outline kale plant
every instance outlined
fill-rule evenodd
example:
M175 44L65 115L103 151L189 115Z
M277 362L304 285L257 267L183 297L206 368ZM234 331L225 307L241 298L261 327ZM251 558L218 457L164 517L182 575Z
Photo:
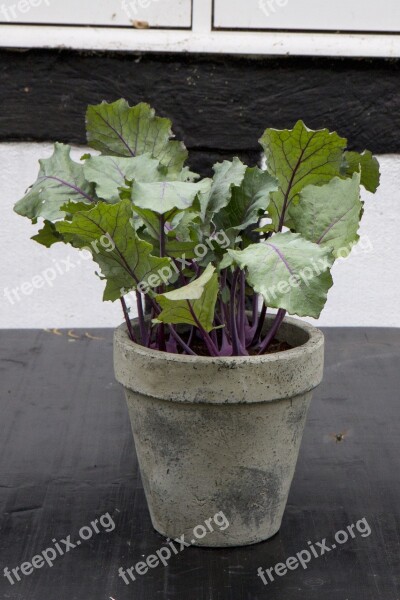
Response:
M239 158L215 164L213 178L201 178L184 165L189 155L183 143L173 139L170 120L156 116L153 109L144 102L131 108L125 100L88 107L86 121L88 144L99 153L84 155L79 163L70 159L70 146L56 143L53 155L41 161L38 179L15 206L16 212L36 222L42 218L44 227L32 238L47 247L62 242L90 252L100 269L99 276L106 281L103 300L121 302L131 341L157 350L195 355L200 352L212 356L241 356L264 353L269 350L286 313L317 318L325 304L332 281L330 270L335 259L348 254L358 239L359 222L363 211L360 186L374 193L379 185L379 164L370 152L348 152L346 139L326 130L311 131L299 120L292 130L266 129L260 140L266 159L266 170L245 166ZM131 294L137 306L138 328L133 328L128 309ZM266 308L278 309L272 325L265 331Z

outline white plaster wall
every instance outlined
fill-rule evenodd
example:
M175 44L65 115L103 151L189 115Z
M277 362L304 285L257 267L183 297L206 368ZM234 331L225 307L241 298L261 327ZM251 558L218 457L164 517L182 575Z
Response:
M3 257L0 263L0 328L52 328L103 327L114 326L123 321L120 303L102 302L102 293L104 285L94 273L97 265L90 260L81 260L80 253L71 247L63 244L55 244L52 248L48 249L30 239L40 227L40 223L35 227L26 219L13 212L13 205L37 178L39 158L46 158L52 154L52 144L22 143L2 143L0 147L0 199L2 211L0 218L0 246ZM29 295L19 293L21 300L17 301L11 291L25 282L31 282L35 275L45 275L46 269L55 269L58 274L57 267L62 271L51 284L35 290ZM73 148L72 158L78 159L87 150L82 148ZM3 292L8 289L15 304L12 304L5 296ZM75 265L74 269L65 265L64 261L69 259Z
M38 169L38 159L49 156L53 150L51 144L23 143L2 143L0 147L0 198L1 202L0 225L0 328L113 327L123 320L119 303L101 302L104 284L94 275L95 265L90 261L83 261L75 250L59 243L49 250L29 239L36 231L28 220L18 216L12 210L13 205L36 178ZM365 213L361 229L361 243L348 259L334 265L333 274L335 284L329 293L328 302L318 322L322 326L400 326L399 298L400 294L400 200L398 191L400 178L400 155L386 155L380 157L382 172L382 184L376 196L365 194ZM28 295L21 293L20 288L24 282L31 282L34 275L43 275L49 267L60 271L52 284L34 290ZM74 147L73 156L77 159L87 149ZM19 288L19 302L12 291ZM74 264L74 268L66 266L65 260ZM13 303L4 295L7 289Z

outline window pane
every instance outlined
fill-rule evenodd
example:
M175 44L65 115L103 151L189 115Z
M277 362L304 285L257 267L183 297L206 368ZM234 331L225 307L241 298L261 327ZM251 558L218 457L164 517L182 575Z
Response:
M0 0L0 23L22 23L45 24L76 25L131 26L134 21L146 21L150 27L182 27L189 28L191 24L191 0Z
M232 0L214 0L214 27L219 28L250 29L279 29L302 30L341 31L384 31L400 32L400 0L382 0L378 2L370 0L336 0L332 2L321 0L250 0L233 2Z

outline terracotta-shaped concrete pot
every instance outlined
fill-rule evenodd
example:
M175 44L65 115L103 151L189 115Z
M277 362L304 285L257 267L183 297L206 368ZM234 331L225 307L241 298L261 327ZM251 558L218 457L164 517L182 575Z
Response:
M114 346L115 373L118 381L124 386L144 488L154 529L167 537L176 538L183 534L191 542L193 529L222 510L230 525L222 531L218 529L202 538L193 540L196 545L209 546L234 546L251 544L270 538L279 530L295 468L312 391L321 381L323 372L324 340L321 331L297 319L285 318L277 338L287 341L294 349L268 355L245 357L198 357L160 352L132 343L127 336L125 324L115 331ZM268 318L266 328L271 325Z

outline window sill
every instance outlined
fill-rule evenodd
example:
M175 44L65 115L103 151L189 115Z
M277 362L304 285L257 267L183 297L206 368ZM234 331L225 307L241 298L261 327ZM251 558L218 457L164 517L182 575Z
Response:
M245 32L231 31L197 32L181 30L137 30L126 28L82 27L19 25L0 25L0 46L8 48L57 48L106 51L165 52L176 52L247 55L287 55L349 57L382 57L395 58L400 57L400 34L293 33L287 32Z

